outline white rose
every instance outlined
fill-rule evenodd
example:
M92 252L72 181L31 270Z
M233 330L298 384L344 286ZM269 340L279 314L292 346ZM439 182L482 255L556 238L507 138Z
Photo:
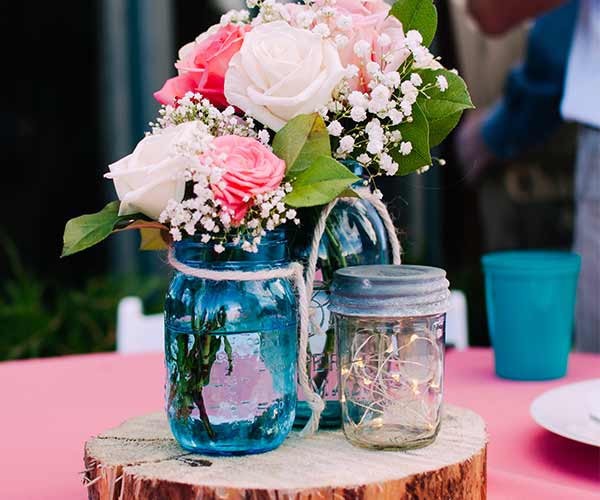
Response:
M194 122L187 122L174 127L170 127L158 134L147 136L139 142L132 154L109 166L110 172L104 176L112 179L118 196L121 201L119 215L127 215L140 212L156 221L160 214L171 200L182 202L186 183L183 173L192 161L189 156L179 154L177 146L183 137L195 126Z
M316 111L326 105L331 99L333 90L343 78L345 72L334 44L307 30L292 27L283 21L277 21L256 27L246 35L241 50L232 58L225 79L225 96L230 104L236 106L276 132L280 129L291 119L301 114L308 114Z

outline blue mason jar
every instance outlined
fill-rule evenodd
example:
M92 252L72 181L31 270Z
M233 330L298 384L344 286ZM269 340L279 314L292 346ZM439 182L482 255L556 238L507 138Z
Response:
M283 278L249 281L216 281L196 278L177 272L171 282L165 301L165 349L167 376L166 389L166 406L171 430L182 447L193 452L217 455L240 455L266 452L279 446L292 428L296 406L297 306L291 283ZM230 243L222 254L215 253L212 247L191 239L175 243L176 259L190 267L214 270L251 272L285 266L289 263L285 236L278 232L272 232L265 236L256 253L249 253Z

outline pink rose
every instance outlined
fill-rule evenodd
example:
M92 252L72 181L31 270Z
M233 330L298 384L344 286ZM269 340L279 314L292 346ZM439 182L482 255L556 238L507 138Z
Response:
M255 139L231 135L216 137L212 143L215 148L202 155L201 159L210 158L214 164L224 170L221 181L211 186L216 199L220 200L224 207L233 211L232 220L234 225L239 225L254 202L254 196L276 190L280 185L285 174L286 167L285 162L272 153L269 149Z
M397 71L410 54L405 45L405 37L402 25L395 17L389 15L390 7L384 0L337 0L333 6L337 14L327 24L334 35L342 35L348 38L347 43L337 46L341 61L344 66L353 65L358 67L359 74L349 82L352 89L368 92L368 85L372 78L367 71L367 63L376 61L380 66L383 72ZM290 4L287 9L289 14L296 24L302 24L303 14L312 9L304 5ZM372 47L366 57L359 57L354 51L355 44L363 39ZM341 16L350 16L352 23L347 29L339 27L337 23ZM315 0L316 6L324 6L331 4L325 0ZM309 27L313 27L317 21L312 21Z
M230 60L241 48L245 34L250 30L250 26L244 26L229 24L224 26L215 26L192 42L182 47L179 53L179 60L175 65L179 72L179 76L167 80L161 90L155 93L154 97L162 104L173 104L174 100L184 96L187 91L198 92L211 101L212 104L221 109L229 106L224 94L224 86L225 76Z
M388 16L389 6L385 5L385 9L369 15L351 14L352 20L352 28L348 33L349 41L345 46L339 49L340 57L343 65L354 65L358 67L360 73L350 83L351 89L367 92L371 77L367 71L366 67L369 62L377 62L384 73L397 70L410 54L405 45L405 37L402 25L399 20L392 16ZM371 45L371 50L367 57L359 57L354 50L355 44L362 39ZM335 5L342 4L347 3L343 1Z

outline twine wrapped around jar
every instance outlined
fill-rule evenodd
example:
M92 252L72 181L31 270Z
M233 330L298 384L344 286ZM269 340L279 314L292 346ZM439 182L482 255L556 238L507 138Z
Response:
M240 271L220 271L205 269L193 268L177 260L172 245L169 249L168 262L173 268L184 274L198 278L219 281L253 281L280 278L292 279L298 293L300 328L298 358L298 369L299 383L304 392L306 401L311 409L311 416L301 432L301 436L309 436L315 433L319 426L320 417L325 407L323 399L312 389L307 368L310 312L310 300L312 296L317 265L319 246L324 233L327 219L339 199L329 203L322 211L315 227L305 277L304 268L300 263L294 262L283 268L248 272ZM370 202L380 215L385 226L392 251L393 264L401 264L401 248L395 227L386 205L367 189L361 189L356 191L362 199ZM351 203L355 202L357 198L343 198L343 200Z

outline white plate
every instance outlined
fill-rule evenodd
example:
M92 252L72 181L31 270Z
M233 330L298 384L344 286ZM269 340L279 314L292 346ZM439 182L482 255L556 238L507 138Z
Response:
M531 405L530 410L531 416L539 425L556 434L580 442L600 447L600 379L594 379L559 387L548 391L535 399Z

